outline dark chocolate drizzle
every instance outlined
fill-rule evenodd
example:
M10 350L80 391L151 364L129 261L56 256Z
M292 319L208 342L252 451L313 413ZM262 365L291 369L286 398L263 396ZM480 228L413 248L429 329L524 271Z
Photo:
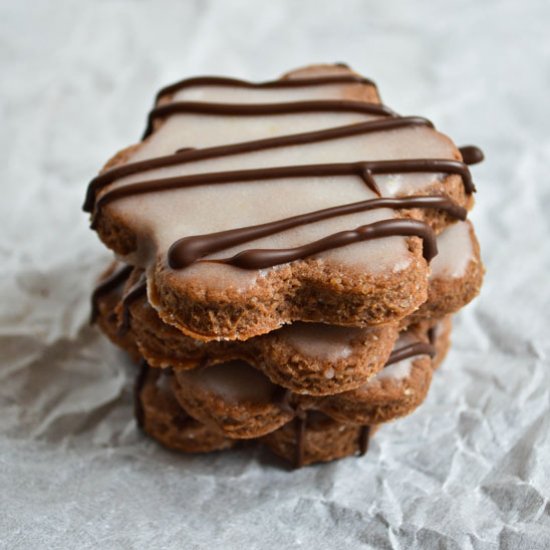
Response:
M121 305L122 307L122 311L120 324L118 328L118 335L121 336L125 335L130 328L131 318L129 309L132 303L133 303L146 294L147 281L146 280L145 273L142 273L137 281L132 286L123 297Z
M274 397L275 402L278 404L282 411L292 414L294 416L295 446L294 467L299 468L303 465L304 457L305 439L305 435L307 423L307 411L303 409L300 405L296 406L292 401L292 392L288 389L281 386L277 386Z
M413 117L396 117L374 120L353 124L308 132L293 134L226 145L197 149L188 147L177 150L175 154L163 156L123 165L111 169L93 179L89 184L83 209L88 212L93 212L96 196L99 191L111 183L120 178L163 167L185 164L185 163L253 152L281 147L308 144L376 132L392 130L410 126L421 126L434 127L427 118Z
M416 342L393 351L386 363L384 368L390 365L408 358L419 355L428 355L433 358L436 352L435 348L432 344L423 342Z
M96 200L97 193L118 178L165 166L289 145L310 143L373 131L389 130L410 125L433 125L425 119L417 117L401 117L384 105L358 101L326 99L264 104L250 104L177 101L158 105L158 99L184 88L196 86L226 86L256 89L269 89L349 83L374 85L369 79L347 74L282 80L260 83L254 83L225 77L199 77L184 80L163 88L157 95L157 103L149 115L145 137L152 133L155 120L177 113L195 113L228 116L263 116L310 112L359 112L385 118L341 127L201 149L184 148L174 154L130 164L110 170L94 179L89 186L84 208L93 212L92 227L96 227L102 206L120 198L152 192L177 189L193 186L288 178L354 175L361 177L369 188L380 194L373 176L377 174L420 172L455 174L461 176L467 194L476 191L467 165L479 162L484 156L478 148L471 146L460 148L465 162L445 159L412 159L272 167L198 174L142 181L108 190ZM231 258L209 260L249 269L259 269L306 257L312 254L366 239L397 234L422 236L424 243L424 255L428 260L436 251L434 237L416 220L397 220L393 219L338 233L294 249L268 250L245 250ZM297 217L269 224L180 239L170 248L169 259L170 267L178 269L184 267L206 255L205 249L222 250L232 240L252 240L251 235L295 222ZM344 205L341 215L333 213L326 216L343 215L352 205ZM221 238L225 245L213 243L213 237ZM327 210L310 213L313 217ZM195 250L189 251L193 247L200 249L199 254Z
M274 400L284 412L290 413L295 416L296 410L291 402L292 392L287 388L280 386L276 386L274 397Z
M294 414L295 448L294 468L303 467L305 447L305 435L307 427L307 411L301 408L292 404L292 392L288 389L278 386L274 398L283 411ZM393 351L390 356L384 367L385 368L399 361L412 357L420 355L428 355L432 358L435 354L435 347L431 344L423 342L416 342ZM360 428L358 443L359 453L362 457L368 450L370 435L370 426L366 425Z
M288 78L256 83L239 79L229 77L211 76L203 76L188 78L164 87L156 94L156 102L163 96L171 95L183 89L192 87L213 86L223 86L236 88L255 89L277 89L342 84L365 84L370 85L376 88L376 84L372 80L358 75L348 74L343 74L339 75L329 75L312 77ZM344 63L338 66L348 67Z
M393 110L381 104L347 100L309 100L305 101L259 104L219 103L196 102L186 101L169 103L156 107L149 113L145 130L142 139L146 139L153 132L155 120L175 114L201 114L223 116L266 116L315 112L351 112L382 116L398 116Z
M99 299L112 291L124 283L129 276L132 270L132 266L123 264L123 265L116 267L109 276L100 282L95 288L91 297L91 306L90 323L93 324L96 322L99 312L98 303Z
M176 269L182 269L208 255L237 245L303 225L334 217L371 210L378 208L435 208L445 211L452 217L464 220L467 213L465 209L459 206L446 196L440 195L432 196L413 196L401 198L386 198L372 199L316 211L260 225L246 227L209 234L183 238L175 242L170 248L168 254L168 261L171 268Z
M172 417L172 421L177 429L185 429L189 424L191 418L182 407L179 412Z
M305 438L307 427L307 411L291 404L292 391L278 386L274 397L283 410L290 412L294 415L295 446L294 467L299 468L303 466L305 455ZM141 395L147 376L150 367L144 358L140 364L140 370L134 386L134 403L135 417L139 428L143 429L145 418ZM426 354L433 357L435 350L432 345L422 342L418 342L393 351L384 368L396 362L413 356ZM370 426L361 426L358 444L360 456L367 453L370 436ZM187 413L184 412L181 421L187 419Z
M471 146L464 146L459 148L464 163L468 165L472 165L477 164L483 161L485 157L483 151L479 147L470 145Z
M359 452L360 456L365 455L368 450L369 441L370 437L370 425L365 425L367 426L362 426L360 431L359 438Z
M475 190L470 173L466 165L458 161L442 159L410 159L406 160L383 161L298 165L207 173L147 180L115 188L104 193L96 202L95 212L93 217L92 228L96 225L101 209L104 205L121 198L149 193L213 184L219 185L277 179L292 178L323 177L354 175L360 177L368 187L378 194L378 189L371 176L379 174L406 173L418 172L437 173L443 172L462 176L466 190L469 194Z
M358 227L353 230L347 230L332 234L326 237L299 247L283 249L248 249L228 258L205 260L199 261L231 265L243 269L255 270L267 268L301 259L326 251L363 241L392 236L416 236L423 239L423 257L429 262L437 253L436 237L430 226L424 222L408 219L393 219L380 221Z
M137 424L140 429L143 429L145 421L145 415L141 397L141 393L144 387L147 377L149 369L149 365L144 358L140 363L139 372L134 385L134 412Z
M305 436L307 425L307 414L305 411L299 410L296 414L294 421L295 425L296 436L295 459L294 464L295 468L299 468L303 466L304 461L305 447Z
M196 148L192 147L184 147L177 149L175 152L175 154L179 154L187 152L196 150Z

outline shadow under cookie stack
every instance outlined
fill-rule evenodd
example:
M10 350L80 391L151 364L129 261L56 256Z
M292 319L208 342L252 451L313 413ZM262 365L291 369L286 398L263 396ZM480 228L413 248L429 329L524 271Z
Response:
M224 77L195 77L164 88L157 95L142 141L116 154L90 184L84 207L91 215L93 229L118 258L107 269L92 296L93 318L105 334L136 361L136 418L143 431L166 447L194 454L227 449L245 440L255 440L297 467L366 452L370 438L379 426L410 413L424 401L434 372L449 348L452 315L478 294L484 271L473 227L466 218L475 190L468 166L484 159L480 150L472 146L458 148L425 118L399 115L382 103L375 84L342 64L303 67L271 82L255 83Z

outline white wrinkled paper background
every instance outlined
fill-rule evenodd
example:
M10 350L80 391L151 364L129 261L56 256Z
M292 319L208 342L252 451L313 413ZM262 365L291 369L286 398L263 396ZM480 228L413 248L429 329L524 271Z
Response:
M550 343L550 96L550 7L547 0L466 0L453 2L365 1L69 1L0 1L1 124L0 277L0 535L2 548L77 548L338 549L343 548L540 549L550 547ZM456 320L453 351L436 377L429 398L417 413L380 431L364 459L350 459L288 473L264 451L244 451L196 457L167 452L136 432L131 409L132 366L87 323L89 291L109 256L92 233L80 208L87 182L113 152L138 139L155 91L162 85L188 75L219 72L256 80L271 79L289 68L319 61L345 61L378 81L385 101L403 114L426 115L459 144L476 143L484 148L488 161L473 169L479 191L474 215L488 272L482 296Z

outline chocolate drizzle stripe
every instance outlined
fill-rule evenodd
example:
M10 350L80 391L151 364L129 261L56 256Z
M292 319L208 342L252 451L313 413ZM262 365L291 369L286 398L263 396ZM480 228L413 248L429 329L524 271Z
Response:
M179 150L174 154L123 165L109 170L93 179L89 184L83 209L89 212L93 210L96 195L102 189L111 183L120 178L159 168L179 165L191 162L247 153L288 146L304 145L365 134L398 129L411 126L422 126L433 127L432 123L427 119L420 117L392 117L309 132L293 134L232 144L199 149L186 148Z
M99 313L98 304L98 300L103 296L120 286L129 276L132 270L132 267L128 265L122 265L116 268L111 274L97 285L92 294L91 299L91 308L90 323L94 324Z
M471 146L463 146L459 148L464 163L468 165L473 165L482 162L484 159L484 155L481 149L476 146L469 145Z
M429 262L437 253L437 247L435 234L429 225L420 221L409 219L393 219L380 221L358 227L356 229L338 232L299 247L283 249L252 249L243 251L229 258L206 260L198 260L202 262L218 263L229 265L243 269L257 270L287 263L308 257L319 253L359 242L392 236L415 236L423 239L423 257Z
M434 357L436 352L435 347L431 344L423 342L418 342L403 347L393 351L385 365L385 367L400 361L419 355L429 355L430 357Z
M217 103L197 101L176 101L156 106L149 114L145 137L151 133L156 119L179 113L196 113L219 116L259 116L311 112L358 112L381 116L385 118L340 127L201 149L183 148L170 155L146 160L112 169L92 180L89 186L84 208L93 211L92 227L96 226L102 207L116 199L153 192L172 190L194 186L289 178L342 176L353 175L360 177L369 188L380 195L374 175L422 172L454 174L461 175L466 193L470 194L475 190L467 164L474 164L483 158L482 152L474 146L465 146L460 150L465 162L445 159L411 159L271 167L231 171L225 171L146 180L108 190L96 200L97 193L118 178L165 166L295 144L299 145L368 132L401 128L408 125L421 124L432 126L428 120L417 117L401 117L383 104L337 99L322 99L271 103ZM424 257L429 260L437 251L433 232L425 230L426 224L412 220L388 220L333 234L314 242L292 249L245 250L230 258L211 260L201 260L204 256L244 242L306 223L352 212L354 208L370 208L357 203L308 214L314 216L308 221L302 216L265 224L181 239L170 247L169 262L172 267L182 268L196 261L210 261L229 264L248 269L259 269L276 265L363 240L398 234L404 236L417 236L422 237ZM222 77L197 77L178 82L162 89L156 99L192 86L228 86L254 89L279 88L345 83L368 84L372 82L357 76L347 74L257 83ZM458 217L464 216L466 212L457 213L453 213Z
M278 404L282 411L295 415L295 409L291 403L292 394L290 390L281 386L276 386L274 396L274 402Z
M156 100L163 96L173 94L185 88L209 86L222 86L249 89L279 89L341 84L360 84L372 86L376 88L376 84L372 80L358 75L343 74L341 75L332 75L312 77L304 77L289 79L282 79L256 83L235 78L215 76L203 76L184 79L164 87L157 93Z
M91 227L96 227L98 214L105 204L121 198L149 193L213 184L219 185L240 182L254 182L274 179L320 177L355 175L362 178L372 190L373 186L371 175L399 173L443 173L456 174L462 177L466 191L470 193L475 190L468 167L459 161L443 159L408 159L404 160L369 161L346 163L315 164L272 167L244 170L226 171L147 180L115 188L104 193L97 201ZM373 191L378 192L375 187Z
M121 322L118 331L119 336L124 336L130 327L130 313L129 309L131 304L146 294L146 278L144 273L142 273L139 278L123 297L121 305L122 305L122 309Z
M144 387L147 377L149 369L149 365L144 358L140 364L138 376L136 378L134 386L134 413L138 427L143 430L145 421L145 413L141 397L141 393Z
M303 225L331 218L370 210L378 208L436 208L444 211L453 217L463 220L466 218L467 211L445 196L413 196L401 198L386 198L372 199L311 212L268 223L208 234L183 238L175 242L170 248L168 254L168 261L171 268L176 269L182 269L210 254L257 239Z
M326 100L314 100L290 102L255 104L194 102L192 101L174 102L159 106L151 110L148 116L147 123L142 139L146 139L153 131L154 123L157 119L176 114L200 114L222 116L265 116L317 112L351 112L382 116L399 116L388 107L381 104L370 103L359 101L328 99Z
M367 451L370 437L370 426L366 425L361 427L359 438L359 452L361 456L365 455Z
M296 442L295 467L299 468L303 466L304 459L305 443L305 438L307 418L307 413L303 411L299 411L296 416L294 421L295 425L296 437Z

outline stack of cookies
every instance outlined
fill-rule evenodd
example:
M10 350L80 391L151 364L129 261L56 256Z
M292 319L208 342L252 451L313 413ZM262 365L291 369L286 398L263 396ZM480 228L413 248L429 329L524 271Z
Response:
M92 294L93 318L106 335L141 365L136 375L136 416L141 429L167 447L193 453L226 449L244 440L255 440L297 466L366 452L370 435L382 424L410 413L425 400L434 371L448 351L451 326L450 316L477 295L484 274L474 230L467 218L475 189L468 166L482 160L481 150L472 146L458 148L426 118L399 115L381 102L376 85L341 63L298 69L273 82L255 83L225 77L196 77L165 87L157 95L142 141L116 154L90 184L84 205L100 238L117 256Z

